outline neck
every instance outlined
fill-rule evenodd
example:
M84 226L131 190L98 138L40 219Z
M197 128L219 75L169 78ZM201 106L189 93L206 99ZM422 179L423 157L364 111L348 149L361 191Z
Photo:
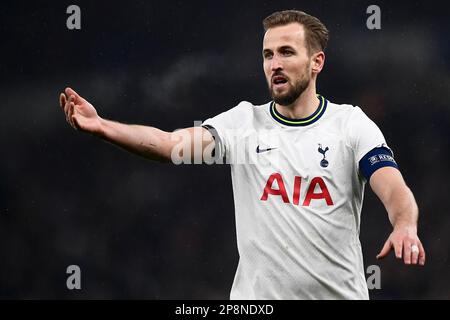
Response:
M284 106L277 104L275 106L278 112L282 115L288 118L295 119L300 119L305 118L313 114L316 110L319 105L320 101L317 97L315 85L312 81L307 89L290 105Z

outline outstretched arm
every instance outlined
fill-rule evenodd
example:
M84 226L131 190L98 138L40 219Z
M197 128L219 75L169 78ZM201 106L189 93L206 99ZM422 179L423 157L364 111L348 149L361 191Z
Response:
M391 167L383 167L374 172L370 179L370 184L372 189L383 203L388 213L390 221L393 227L393 230L377 257L379 259L385 257L393 247L398 260L403 258L405 264L416 264L425 265L425 251L420 240L417 235L418 209L415 199L411 191L407 186L399 170Z
M175 156L179 159L184 158L187 156L191 159L203 161L205 159L205 155L209 156L214 146L214 140L209 131L201 127L194 127L172 132L167 132L151 127L139 125L132 125L124 124L104 119L99 116L94 106L70 88L66 88L64 93L60 93L60 105L64 110L66 116L66 120L74 129L90 133L118 146L128 151L152 160L164 162L173 162Z

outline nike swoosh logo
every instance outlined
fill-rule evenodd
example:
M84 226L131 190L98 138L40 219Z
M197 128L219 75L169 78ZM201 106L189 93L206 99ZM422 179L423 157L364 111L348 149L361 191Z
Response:
M276 149L277 149L276 147L270 148L260 149L259 144L256 149L257 154L258 153L261 153Z

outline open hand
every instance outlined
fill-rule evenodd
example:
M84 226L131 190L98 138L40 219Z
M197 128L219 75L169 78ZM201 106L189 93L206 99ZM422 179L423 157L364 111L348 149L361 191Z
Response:
M93 133L99 133L101 126L100 118L97 113L96 109L88 101L83 98L71 88L66 88L64 93L61 93L59 99L60 105L63 109L66 116L66 120L74 129L88 132Z

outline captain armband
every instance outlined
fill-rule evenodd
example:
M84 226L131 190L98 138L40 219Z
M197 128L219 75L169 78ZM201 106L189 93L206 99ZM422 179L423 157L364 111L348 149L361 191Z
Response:
M368 182L372 174L377 170L383 167L393 167L398 169L398 166L393 156L392 152L389 148L385 147L378 147L373 149L363 156L359 162L359 166L360 172Z

